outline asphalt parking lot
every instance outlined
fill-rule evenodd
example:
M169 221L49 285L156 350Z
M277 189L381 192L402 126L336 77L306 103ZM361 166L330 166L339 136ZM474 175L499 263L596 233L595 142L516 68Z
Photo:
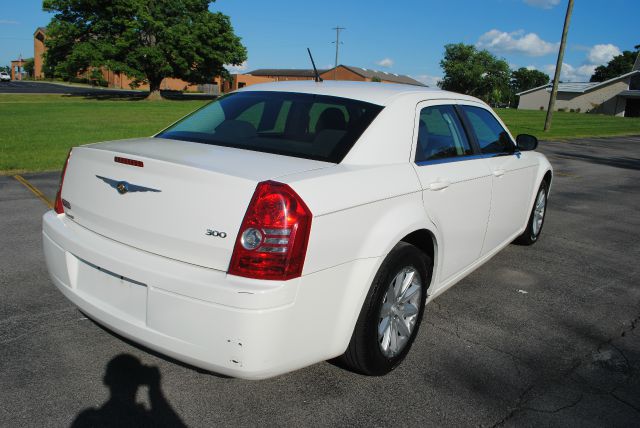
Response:
M93 88L82 86L74 86L43 82L19 81L13 81L9 82L4 82L0 84L0 93L22 93L45 94L76 94L81 95L85 94L102 93L120 94L124 92L124 95L134 95L138 93L138 91L127 91L113 90L98 88Z
M404 365L383 378L371 378L350 373L325 362L276 378L254 383L201 372L129 344L88 320L57 291L48 278L41 248L41 217L48 207L12 176L0 178L0 426L141 425L156 423L193 426L351 425L370 426L639 426L640 416L640 136L540 144L556 170L542 240L532 247L511 246L428 306L417 340ZM52 200L55 192L58 173L24 176ZM129 399L123 401L109 400L111 394Z
M13 81L9 82L0 82L0 94L54 94L93 98L138 98L142 99L149 95L147 91L120 89L110 89L98 87L93 88L88 86L76 86L58 83L41 82L31 81ZM179 99L211 99L216 97L202 93L182 93L178 91L161 91L164 98Z

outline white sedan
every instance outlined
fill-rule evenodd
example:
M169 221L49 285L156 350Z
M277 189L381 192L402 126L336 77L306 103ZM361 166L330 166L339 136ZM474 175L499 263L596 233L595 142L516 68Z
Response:
M43 216L43 240L47 266L55 286L92 319L125 337L184 362L219 373L247 379L266 378L336 357L344 367L369 375L385 375L405 358L416 336L426 304L473 271L513 241L531 245L540 237L553 170L544 155L534 151L538 140L526 134L514 138L488 106L476 98L439 90L395 84L308 81L254 85L220 98L152 137L74 147L64 167L54 209Z
M7 72L3 71L1 72L0 73L0 81L3 82L9 82L11 81L11 77Z

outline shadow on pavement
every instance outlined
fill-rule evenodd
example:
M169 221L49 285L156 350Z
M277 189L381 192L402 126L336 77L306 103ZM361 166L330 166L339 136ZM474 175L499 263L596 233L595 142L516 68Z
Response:
M640 170L640 159L627 157L601 157L575 153L558 152L554 156L570 159L578 159L586 162L619 168L634 170Z
M76 427L130 426L141 427L161 426L182 427L186 426L165 398L160 385L161 377L158 368L154 366L145 366L134 356L127 354L121 354L113 358L107 365L103 381L110 391L110 398L99 408L88 408L80 412L71 426ZM143 386L148 387L149 409L135 400L138 389Z

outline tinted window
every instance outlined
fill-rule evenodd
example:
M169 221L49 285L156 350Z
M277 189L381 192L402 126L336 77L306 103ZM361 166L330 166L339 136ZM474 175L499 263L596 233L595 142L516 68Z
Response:
M230 94L213 102L157 135L157 137L175 139L244 149L339 163L381 110L381 106L344 98L286 92L248 91Z
M480 107L466 106L462 106L465 112L472 129L478 141L481 152L485 154L513 152L514 146L508 134L501 125L490 112Z
M472 154L472 150L462 127L459 119L455 110L452 106L444 105L423 108L420 113L420 118L417 143L416 156L416 162L456 157L468 155Z

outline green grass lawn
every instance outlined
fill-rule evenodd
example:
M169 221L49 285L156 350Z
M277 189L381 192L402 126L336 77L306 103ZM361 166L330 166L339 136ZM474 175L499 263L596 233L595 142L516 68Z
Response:
M10 174L60 169L70 147L95 142L117 139L148 136L164 128L176 120L203 105L207 101L172 101L152 102L136 100L97 100L60 95L0 94L0 174ZM560 112L554 114L552 129L549 133L542 133L545 115L544 111L521 111L501 108L498 112L514 134L529 133L546 140L601 136L630 135L640 135L640 118L620 118L607 116Z
M592 114L561 112L554 112L551 128L547 133L543 131L546 114L546 111L507 109L497 109L496 111L507 125L514 136L523 133L535 135L541 140L565 140L584 137L598 137L628 135L640 135L640 118L626 118Z
M25 172L57 170L61 168L69 148L83 144L116 139L149 136L161 130L178 119L206 103L200 100L151 102L142 100L95 100L78 97L58 95L12 94L0 94L0 174L12 174Z

